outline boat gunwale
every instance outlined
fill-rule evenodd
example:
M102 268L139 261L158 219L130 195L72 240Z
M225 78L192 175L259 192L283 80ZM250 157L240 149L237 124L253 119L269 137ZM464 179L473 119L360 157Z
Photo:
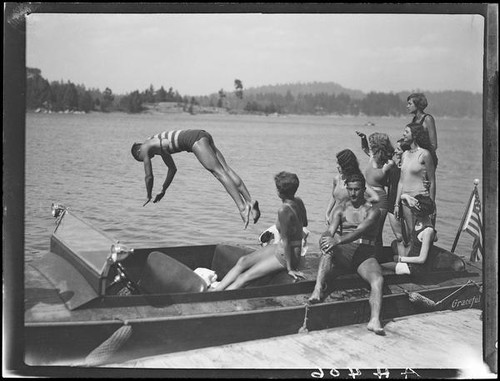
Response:
M238 310L228 312L212 313L204 313L185 315L167 316L147 318L125 319L118 318L105 320L82 320L68 321L46 322L25 322L25 328L34 328L64 326L84 326L107 325L125 325L155 322L170 321L177 321L190 320L204 318L219 318L236 316L278 312L281 311L290 311L302 309L315 309L326 308L341 304L346 306L354 304L369 302L369 297L360 297L360 298L348 300L337 300L312 304L308 303L292 306L271 306L258 309ZM431 288L419 291L422 296L438 292L455 291L462 287L467 288L481 286L474 282L469 285L466 284ZM383 299L389 300L401 297L407 293L403 291L399 293L383 295ZM254 299L260 299L262 298L248 298L248 300ZM154 308L163 308L161 307L148 306ZM268 299L264 297L262 299Z

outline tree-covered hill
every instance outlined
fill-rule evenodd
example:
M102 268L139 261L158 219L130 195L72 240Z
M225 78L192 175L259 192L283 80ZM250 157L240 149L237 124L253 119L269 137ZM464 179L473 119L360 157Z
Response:
M63 112L120 111L132 113L138 113L149 110L162 111L166 107L157 107L161 104L175 104L175 110L193 113L204 112L256 113L267 114L291 114L393 116L406 115L406 97L414 91L394 93L372 92L366 94L358 90L347 89L334 82L315 82L269 85L245 89L242 81L235 78L235 88L228 91L221 89L207 96L192 96L182 95L171 87L167 91L163 86L157 88L152 84L144 91L136 90L126 94L114 94L111 88L107 88L102 92L98 89L86 89L84 85L77 85L69 81L49 81L43 78L41 71L35 68L27 68L26 106L28 110L35 110L47 112ZM452 91L430 92L423 91L428 99L429 105L426 111L438 117L460 117L479 118L482 114L482 94L463 91Z

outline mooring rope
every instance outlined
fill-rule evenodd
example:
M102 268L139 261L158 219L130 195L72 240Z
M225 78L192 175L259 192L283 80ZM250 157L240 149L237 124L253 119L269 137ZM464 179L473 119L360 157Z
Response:
M96 366L101 365L108 362L112 357L127 341L130 337L132 333L132 327L126 323L118 329L107 339L97 347L88 354L81 366Z
M469 279L465 284L447 296L437 302L434 301L422 295L417 292L411 292L405 291L408 295L410 302L417 304L430 309L437 309L441 303L450 297L455 294L468 285L473 284L480 289L482 288L475 282Z
M305 304L305 313L304 318L303 325L299 328L298 333L308 333L309 331L307 327L308 313L309 305L307 304Z

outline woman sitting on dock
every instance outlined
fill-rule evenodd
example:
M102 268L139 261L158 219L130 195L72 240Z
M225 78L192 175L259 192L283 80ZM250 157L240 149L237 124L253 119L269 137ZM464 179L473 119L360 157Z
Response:
M350 149L344 149L336 154L338 174L334 178L332 191L326 211L325 218L326 225L331 225L332 212L336 204L348 200L349 196L346 188L345 179L352 174L361 174L357 157ZM370 186L366 186L366 194L365 196L368 201L375 203L379 201L379 196Z
M434 202L429 196L425 196L420 194L414 197L404 194L401 198L406 200L411 207L411 211L415 217L416 223L411 238L410 245L402 255L398 249L393 246L393 251L398 254L395 257L395 262L382 263L381 266L395 271L396 274L413 274L420 273L425 271L425 265L434 242L436 231L430 217L434 212L435 208Z
M361 137L362 147L363 151L370 157L368 166L365 172L366 183L378 194L380 200L375 206L380 209L381 213L379 223L379 229L376 240L376 245L383 246L382 234L385 221L389 207L387 190L390 172L395 167L395 163L392 159L394 153L394 149L387 134L377 132L373 133L367 138L365 134L358 131L355 132Z
M268 245L240 258L236 264L215 288L210 290L217 291L237 289L242 287L252 280L259 278L276 271L286 269L289 275L296 280L305 276L298 269L300 263L302 246L303 228L308 225L307 214L303 201L295 195L299 185L299 180L296 174L283 171L274 176L277 191L282 203L279 209L276 223L281 239L278 244Z
M131 150L132 156L138 161L144 162L145 178L147 193L147 200L145 206L151 199L154 179L151 160L155 155L159 155L168 168L167 176L160 193L155 196L154 203L160 202L178 170L171 155L182 151L193 152L201 164L219 180L236 204L247 229L251 212L255 224L260 217L258 202L252 199L243 181L226 162L225 158L216 146L212 137L209 133L203 130L177 130L163 132L150 137L142 143L133 143Z

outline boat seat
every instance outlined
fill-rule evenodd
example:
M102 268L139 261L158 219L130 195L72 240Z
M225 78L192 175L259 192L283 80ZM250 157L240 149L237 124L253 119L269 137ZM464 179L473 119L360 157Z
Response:
M155 251L148 255L139 283L140 288L151 294L180 293L189 293L204 292L207 288L206 284L201 277L196 274L193 270L175 259L161 252Z

